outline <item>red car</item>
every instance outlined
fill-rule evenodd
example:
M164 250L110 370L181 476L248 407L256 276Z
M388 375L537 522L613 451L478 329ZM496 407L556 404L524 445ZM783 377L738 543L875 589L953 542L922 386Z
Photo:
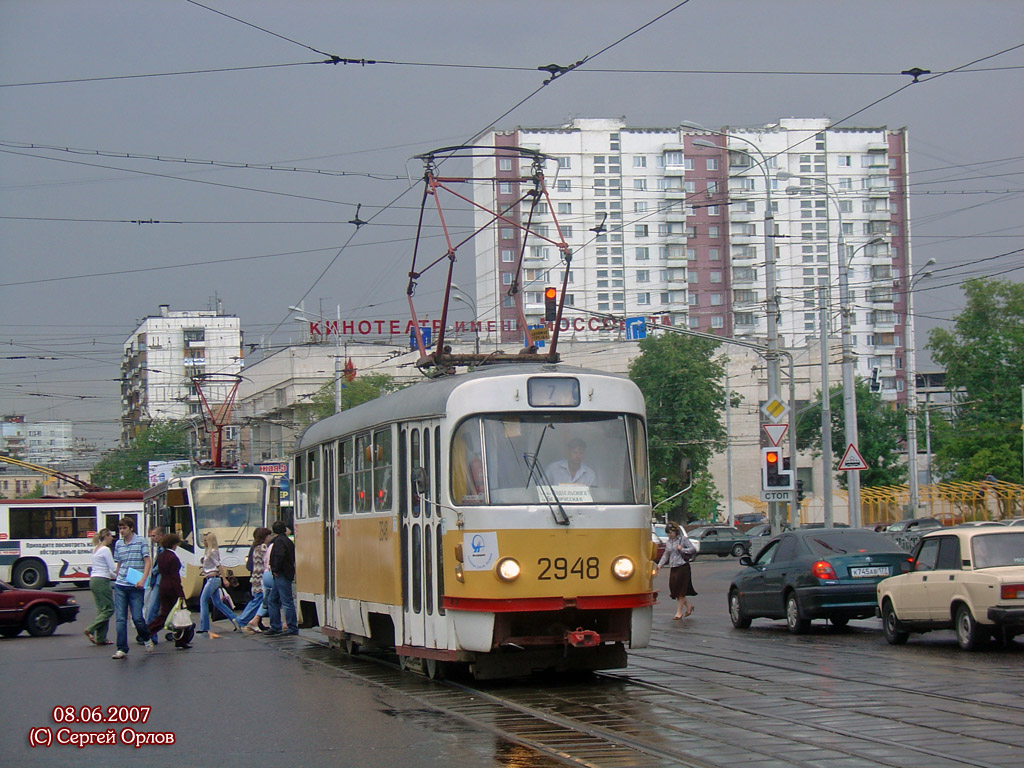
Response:
M42 637L52 635L58 625L75 621L80 608L75 599L67 594L51 591L24 589L18 589L7 583L0 580L0 636L11 638L26 630L33 636Z

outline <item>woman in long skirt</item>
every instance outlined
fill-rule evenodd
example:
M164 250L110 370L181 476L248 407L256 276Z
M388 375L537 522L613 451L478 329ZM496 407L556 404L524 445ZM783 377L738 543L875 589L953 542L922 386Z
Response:
M667 523L666 530L669 540L658 564L658 570L667 563L670 567L669 588L671 597L677 601L677 609L673 619L678 620L688 616L693 612L694 606L689 602L688 597L697 595L692 585L692 575L689 561L697 550L675 523Z

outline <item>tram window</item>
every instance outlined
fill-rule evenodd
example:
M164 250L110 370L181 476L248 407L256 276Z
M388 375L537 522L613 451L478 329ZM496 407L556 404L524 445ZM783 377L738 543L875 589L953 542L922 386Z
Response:
M562 504L634 504L647 493L646 484L634 486L634 477L641 472L646 473L646 452L640 447L642 426L633 427L624 414L561 412L494 414L469 419L458 427L452 447L452 499L464 504L507 504L533 504L548 502L554 494ZM468 493L468 479L473 475L472 453L474 433L483 426L483 479L487 497ZM631 443L627 436L632 427L634 439Z
M451 496L454 503L461 504L478 504L485 503L485 484L483 474L482 454L480 446L480 419L469 419L461 423L454 437L451 458Z
M440 426L434 428L434 499L439 500L440 498L442 485L441 466L441 435ZM438 509L438 514L440 514L440 509Z
M407 430L403 428L399 428L399 434L398 455L399 465L398 469L399 487L399 514L404 518L407 514L407 507L409 495L407 440Z
M425 565L424 583L426 596L426 611L428 615L432 615L434 606L433 575L432 529L426 526L425 533L424 549Z
M628 433L630 444L635 481L636 499L638 503L650 503L650 497L647 444L643 421L635 416L627 416Z
M431 446L432 442L431 435L431 430L428 428L423 430L423 467L424 471L423 475L426 486L424 493L426 499L423 505L424 516L429 518L431 514L431 508L432 504L435 499L435 494L431 484L432 477L430 468L432 455Z
M306 516L314 518L321 516L320 502L321 498L320 481L320 461L319 446L309 451L307 455L308 463L307 488L307 497L308 501L306 509Z
M422 466L420 458L420 432L418 428L414 428L410 430L410 453L411 469L414 470ZM412 513L413 517L418 517L420 513L420 498L417 491L413 489L412 504Z
M372 448L371 437L368 433L355 437L355 506L356 512L368 512L372 511L373 488L372 483Z
M335 509L334 496L334 467L335 445L324 445L323 452L323 507L320 513L322 514Z
M390 427L386 429L377 431L374 435L373 477L374 483L374 507L376 511L390 511L392 507L392 480L393 476L392 467L391 432Z
M418 615L422 609L422 588L423 584L422 573L422 544L421 525L417 523L412 526L412 539L411 543L412 555L412 562L411 566L412 576L412 595L413 611Z
M353 455L351 438L341 440L338 446L338 492L337 507L340 514L352 513L354 509L352 496L353 486Z
M436 578L437 584L436 588L437 600L437 610L440 615L444 615L445 611L443 604L444 585L443 552L443 536L440 535L440 529L438 529L438 534L436 538L436 557L435 564Z

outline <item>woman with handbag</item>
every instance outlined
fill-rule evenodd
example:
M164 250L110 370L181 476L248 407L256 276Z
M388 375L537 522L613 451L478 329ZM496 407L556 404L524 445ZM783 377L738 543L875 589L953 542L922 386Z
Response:
M224 602L221 594L222 580L227 574L226 570L221 563L218 543L215 533L207 532L204 536L205 551L201 560L202 575L204 580L200 600L200 623L197 632L201 634L209 634L211 617L210 612L211 604L225 617L231 622L235 632L240 628L236 615Z
M164 627L170 613L176 605L178 600L185 598L180 576L181 563L176 553L176 548L182 539L176 534L170 533L163 536L159 544L163 548L157 558L156 567L160 577L158 591L159 609L157 614L148 626L155 645L159 634Z
M694 606L689 602L688 597L697 595L692 585L692 576L689 562L696 555L696 549L676 523L668 523L665 530L670 539L658 564L658 571L666 564L670 566L669 589L671 597L677 600L677 609L673 619L678 620L688 616L693 612Z

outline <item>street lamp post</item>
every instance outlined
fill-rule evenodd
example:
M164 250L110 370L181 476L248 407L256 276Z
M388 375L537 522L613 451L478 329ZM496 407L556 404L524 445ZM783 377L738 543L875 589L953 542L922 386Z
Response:
M756 143L740 136L706 129L696 123L684 122L681 125L721 136L728 142L734 139L750 145L757 156L765 184L765 208L763 225L764 232L766 308L767 316L767 351L766 355L767 373L767 402L778 399L780 385L779 366L778 303L776 284L776 260L773 242L774 230L774 215L771 194L772 182L767 157ZM774 533L779 531L778 512L778 502L769 502L769 519ZM696 146L712 148L720 151L724 149L727 155L730 150L727 145L723 147L708 140L698 138L691 142ZM790 429L791 470L796 477L795 429ZM740 149L743 154L750 156L750 150Z
M475 352L478 356L480 352L479 325L479 320L475 301L471 300L463 289L453 283L450 288L461 293L451 293L451 299L469 306L472 311L473 317L473 326L475 337Z
M915 283L931 275L927 268L937 261L929 258L918 274L912 276L907 282L907 351L906 355L907 375L907 434L909 507L905 516L909 518L916 517L919 504L919 483L917 469L917 451L918 447L917 426L916 349L915 345L913 301Z
M859 451L859 437L858 430L854 364L850 315L852 311L849 289L849 263L856 251L848 259L839 194L833 185L823 179L811 176L799 176L781 170L777 175L778 179L799 178L808 179L821 185L826 196L835 206L839 228L837 243L838 256L837 262L840 302L841 362L843 389L844 417L844 440L847 446ZM849 524L853 527L860 527L860 476L858 470L851 470L848 475L848 508ZM797 186L787 187L787 193L804 193L807 189ZM862 247L881 241L881 238L874 238Z

